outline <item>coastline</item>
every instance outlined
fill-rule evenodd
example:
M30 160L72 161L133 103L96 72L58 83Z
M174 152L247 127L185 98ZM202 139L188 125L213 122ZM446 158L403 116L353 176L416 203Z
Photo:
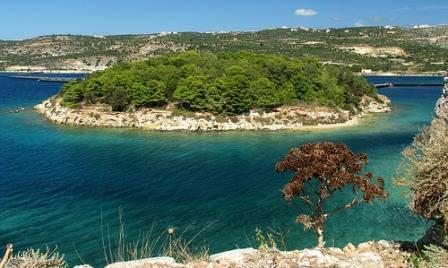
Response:
M76 126L114 128L131 128L154 131L185 131L189 132L216 131L276 131L280 130L307 131L331 129L349 127L357 125L362 118L369 114L390 112L390 101L387 97L379 95L383 103L377 102L371 98L366 96L362 100L360 108L353 113L346 110L321 106L301 105L281 107L271 112L253 110L246 114L233 116L221 116L208 113L193 113L184 115L163 109L151 109L147 108L132 112L112 112L109 107L102 105L85 105L81 108L74 109L66 107L61 104L61 98L57 96L51 98L33 107L36 111L55 124Z

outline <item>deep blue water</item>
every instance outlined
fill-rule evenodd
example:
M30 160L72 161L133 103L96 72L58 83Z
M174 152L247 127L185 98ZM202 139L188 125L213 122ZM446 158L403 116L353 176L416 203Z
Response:
M66 256L70 265L81 263L76 250L84 261L100 267L104 262L101 234L101 222L115 230L118 220L118 211L121 206L129 239L135 238L139 231L148 231L156 221L156 234L161 233L169 226L175 226L180 233L187 228L186 237L191 236L206 226L211 225L197 240L197 244L208 243L211 253L250 245L256 227L281 228L288 233L287 245L291 248L315 246L314 233L304 233L302 226L295 224L294 220L301 205L285 203L279 191L288 180L288 176L276 174L274 166L291 147L309 142L326 141L345 142L354 150L368 152L370 162L366 169L385 178L390 197L386 202L378 202L342 212L329 220L326 226L327 245L341 246L350 241L356 243L374 239L415 240L422 235L429 223L410 213L403 195L405 188L394 186L391 182L403 148L410 144L415 133L431 121L435 103L441 92L441 88L397 88L380 90L393 100L393 112L368 118L359 126L341 129L312 132L241 132L219 133L164 133L122 129L95 129L57 126L47 122L32 110L32 106L57 92L62 84L10 79L7 74L0 74L0 246L12 241L17 250L33 247L57 246ZM18 113L7 113L17 107L24 107L25 111ZM340 195L332 199L332 205L345 198Z

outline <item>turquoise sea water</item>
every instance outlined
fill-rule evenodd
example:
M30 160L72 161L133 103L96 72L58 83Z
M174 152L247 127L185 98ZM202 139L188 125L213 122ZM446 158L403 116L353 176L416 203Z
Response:
M95 129L57 126L47 122L32 110L32 106L57 92L62 84L10 79L7 74L0 74L0 246L12 241L17 250L33 247L58 246L59 251L64 252L71 266L81 262L76 251L85 262L101 267L104 261L101 239L101 221L110 225L111 230L116 230L118 210L121 206L129 239L135 238L139 231L149 230L153 222L157 222L156 234L173 225L181 232L188 227L187 237L210 225L197 240L198 244L208 243L211 253L250 245L256 227L281 228L288 233L287 243L290 248L309 247L315 245L314 233L304 233L302 226L295 224L294 220L301 205L284 203L279 190L288 180L288 175L279 175L274 170L274 165L292 147L309 142L326 141L345 142L354 150L367 152L371 161L366 169L385 178L390 197L386 202L378 202L342 212L329 220L326 226L327 245L341 246L350 241L356 243L374 239L413 240L420 237L429 223L409 212L402 194L404 189L393 185L391 181L400 157L401 150L410 143L416 132L431 121L435 103L441 92L441 88L400 88L380 90L393 100L393 112L368 118L359 126L335 130L312 132L241 132L219 133L164 133L122 129ZM340 194L332 199L330 206L345 198ZM7 113L17 107L24 107L25 111L18 113ZM437 78L407 77L406 81ZM384 78L368 78L376 82Z

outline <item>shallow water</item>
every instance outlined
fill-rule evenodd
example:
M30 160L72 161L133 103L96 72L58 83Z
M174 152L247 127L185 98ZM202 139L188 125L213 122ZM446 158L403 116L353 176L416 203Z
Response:
M276 174L274 166L291 147L309 142L330 141L347 143L354 151L368 152L370 163L366 169L385 178L390 197L386 202L378 202L342 212L328 221L326 228L327 245L341 246L350 241L354 243L375 239L402 240L413 240L420 237L429 223L409 212L402 194L405 189L395 186L391 182L403 148L410 144L415 133L432 119L435 102L442 92L440 87L382 89L382 93L391 97L394 112L367 118L357 127L311 132L240 132L218 133L164 133L122 129L95 129L57 126L47 122L32 110L32 106L59 91L61 84L9 79L8 74L0 74L0 204L0 245L13 241L17 250L33 247L57 246L66 256L71 265L81 263L76 250L84 261L100 267L104 261L100 225L109 225L113 233L118 221L118 211L121 206L129 239L135 238L139 231L149 230L153 222L157 222L156 235L173 225L180 233L188 227L185 237L189 237L209 225L196 241L197 245L208 244L212 253L250 245L256 227L281 228L288 233L287 243L290 248L315 246L314 233L304 233L302 226L295 224L294 220L301 205L285 203L279 191L288 180L288 176ZM332 198L331 206L345 199L342 194ZM7 113L17 107L24 107L25 111L18 113ZM441 79L437 78L398 78L403 79Z

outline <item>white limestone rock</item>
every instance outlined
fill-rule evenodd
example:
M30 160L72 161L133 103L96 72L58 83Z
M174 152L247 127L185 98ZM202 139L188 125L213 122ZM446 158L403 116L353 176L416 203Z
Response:
M189 116L174 115L170 110L142 109L132 113L124 112L112 112L107 106L99 105L86 105L78 109L72 109L61 105L61 98L53 97L36 106L36 110L54 123L80 126L103 127L113 127L120 128L124 127L163 131L220 131L243 130L300 130L310 126L318 128L322 126L348 126L354 124L354 119L366 113L373 113L390 111L389 105L390 101L385 97L385 101L381 104L368 97L363 98L362 112L354 118L348 111L325 107L316 107L307 105L286 107L281 107L272 112L252 111L246 114L230 117L217 116L206 113L196 113Z
M184 267L184 265L176 263L176 262L173 258L169 257L157 257L155 258L151 258L145 259L126 262L120 262L111 264L106 266L105 268L180 268Z
M230 266L228 267L235 265L243 265L252 257L256 255L259 251L255 249L251 248L246 248L244 249L239 249L228 251L222 253L211 255L210 258L211 261L214 262L221 264L226 264Z

